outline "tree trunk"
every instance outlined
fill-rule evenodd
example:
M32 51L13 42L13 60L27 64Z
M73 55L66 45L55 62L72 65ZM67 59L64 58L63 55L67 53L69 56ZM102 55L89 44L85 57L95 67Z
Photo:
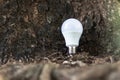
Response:
M112 44L107 44L112 40L116 44L115 47L116 48L119 42L117 35L113 37L115 38L113 40L111 37L111 31L108 30L112 28L113 27L107 26L112 22L107 20L110 18L107 18L107 12L110 10L107 10L109 5L107 7L106 4L113 0L108 1L106 0L53 0L4 0L0 0L0 52L1 62L3 63L7 62L8 59L12 57L12 59L29 61L30 59L34 59L36 55L37 57L38 55L42 56L46 56L51 53L55 52L59 52L65 54L67 53L67 48L65 47L65 43L62 35L60 30L62 22L67 19L72 17L76 18L82 22L84 29L84 31L80 41L80 45L77 50L78 54L80 52L88 52L95 55L99 53L106 53L107 50L108 54L110 51L114 51ZM113 33L116 29L118 30L117 26L113 31ZM111 3L110 3L110 5L115 5Z

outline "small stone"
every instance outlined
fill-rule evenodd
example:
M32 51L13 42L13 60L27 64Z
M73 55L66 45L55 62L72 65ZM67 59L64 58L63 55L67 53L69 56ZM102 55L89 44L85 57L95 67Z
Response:
M68 61L64 61L63 64L66 64L64 65L69 64L71 63Z
M19 60L20 64L22 61L23 60Z
M70 65L76 66L74 65L78 66L83 67L88 65L81 61L74 61L70 63L72 64Z
M76 61L72 61L71 64L72 65L76 65L78 63Z

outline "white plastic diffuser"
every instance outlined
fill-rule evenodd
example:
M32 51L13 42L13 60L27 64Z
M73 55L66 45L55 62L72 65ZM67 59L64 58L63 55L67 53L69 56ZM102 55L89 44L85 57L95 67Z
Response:
M81 22L79 20L72 18L68 19L67 20L63 22L61 29L63 35L66 43L66 45L69 49L69 53L71 56L72 53L76 53L76 47L79 46L79 41L83 31L83 28Z

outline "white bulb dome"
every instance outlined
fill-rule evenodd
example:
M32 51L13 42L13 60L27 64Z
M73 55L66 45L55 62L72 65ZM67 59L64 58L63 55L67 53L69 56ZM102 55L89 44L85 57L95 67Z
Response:
M64 22L62 25L62 26L61 30L65 40L66 44L66 46L69 46L67 47L71 46L75 46L75 47L79 45L79 40L82 34L83 30L83 28L81 22L78 20L73 18L69 18L71 19L68 19L65 21Z
M69 18L71 19L68 19L65 21L64 22L62 25L62 32L78 32L82 33L83 32L83 28L82 25L79 20L73 18Z

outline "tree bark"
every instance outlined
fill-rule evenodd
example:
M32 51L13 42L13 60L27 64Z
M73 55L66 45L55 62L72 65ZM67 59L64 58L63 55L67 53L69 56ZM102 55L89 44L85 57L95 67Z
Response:
M83 52L87 52L95 55L99 53L109 53L115 50L110 48L114 46L115 46L115 49L118 44L114 45L110 44L107 44L112 40L114 44L115 43L119 43L119 40L117 36L115 38L111 38L111 32L108 30L112 28L108 26L112 22L108 21L108 19L107 14L109 10L108 6L106 6L106 4L115 5L111 3L108 3L113 0L108 1L106 0L91 0L93 1L87 0L54 0L56 1L50 0L0 0L0 57L2 63L6 63L11 56L13 59L18 60L30 61L30 59L34 59L36 55L37 56L46 56L51 53L55 52L59 52L65 54L67 53L67 48L65 47L65 43L62 35L60 30L62 22L67 19L72 17L76 18L82 22L84 29L84 31L80 41L80 45L77 50L78 53ZM117 37L117 42L115 41ZM113 33L116 30L114 29ZM111 8L110 9L112 12Z

